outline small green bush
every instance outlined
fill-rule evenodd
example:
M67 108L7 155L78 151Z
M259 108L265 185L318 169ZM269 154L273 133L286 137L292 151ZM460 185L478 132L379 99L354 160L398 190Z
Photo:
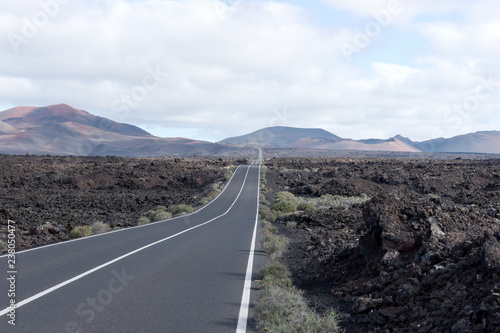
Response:
M296 228L297 222L295 222L289 221L291 222L287 222L286 227L289 229L293 229L295 226Z
M266 332L283 333L293 332L302 333L334 333L341 332L338 324L337 313L331 309L323 316L321 316L309 307L303 292L293 286L290 273L287 268L283 264L276 262L266 264L261 270L262 280L262 292L256 308L255 319L257 323L257 328Z
M225 170L224 177L224 181L229 181L233 175L234 172L232 168L230 169L226 171Z
M177 205L171 206L169 210L172 214L172 215L189 214L194 212L194 208L193 207L189 205L181 204L182 205Z
M201 198L203 199L199 202L203 205L207 204L213 200L219 195L220 191L216 190L212 191L206 196L207 197Z
M164 211L156 213L153 220L154 222L167 220L171 218L172 218L172 214L169 212Z
M282 192L277 193L276 197L276 201L279 202L290 202L295 203L296 197L291 193L286 191L282 191Z
M261 221L261 225L263 228L264 229L271 227L272 225L269 221L263 220Z
M279 217L279 213L276 211L268 209L270 208L265 207L263 208L261 208L260 213L261 219L264 220L271 222L274 222Z
M308 306L306 298L304 296L303 292L291 285L283 285L271 283L263 286L262 295L257 306L255 317L258 329L273 333L286 333L290 332L299 333L335 333L341 331L338 324L337 315L335 311L331 310L322 317Z
M260 199L260 204L268 206L271 204L270 202L266 200L264 196L261 196Z
M264 229L263 232L265 234L273 234L277 233L278 229L276 226L272 226L273 225L269 226L270 227Z
M160 205L156 207L156 211L165 211L168 209L164 206Z
M98 234L110 231L111 229L109 225L105 223L99 221L94 223L93 223L91 227L91 233L94 234Z
M292 285L291 276L290 272L287 269L283 264L277 262L267 263L261 270L262 280L263 285L269 285L271 284L283 287L287 287Z
M146 217L142 216L144 217L139 218L137 226L138 225L144 225L150 223L150 219Z
M0 253L1 253L7 250L8 248L7 243L1 240L0 241Z
M316 208L313 204L307 203L302 203L298 205L297 208L299 211L310 212L315 211L316 209Z
M71 238L77 238L89 236L92 234L92 227L90 226L77 226L70 231L69 236Z
M287 238L283 236L278 236L270 234L263 236L261 240L261 245L265 252L269 254L271 261L281 257L286 250L288 246L289 242Z
M285 213L291 213L296 211L297 209L297 205L296 207L295 203L288 201L279 201L279 202L275 204L272 208L272 210L273 210Z

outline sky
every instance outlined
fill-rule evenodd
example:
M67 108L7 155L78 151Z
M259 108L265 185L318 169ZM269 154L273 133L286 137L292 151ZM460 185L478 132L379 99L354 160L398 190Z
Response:
M185 137L213 142L272 126L322 128L342 137L356 139L379 138L386 139L399 134L417 141L487 130L500 130L500 3L495 0L158 0L0 0L0 111L17 106L43 106L66 103L94 114L138 126L159 137Z

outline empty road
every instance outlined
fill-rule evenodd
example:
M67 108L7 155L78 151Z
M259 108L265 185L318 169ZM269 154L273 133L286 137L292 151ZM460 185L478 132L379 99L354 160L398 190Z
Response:
M260 170L260 160L256 164L239 167L222 193L211 203L193 214L161 222L24 251L16 253L15 280L10 279L7 256L0 257L0 265L3 276L0 282L0 332L204 332L246 332L248 311L255 251ZM16 303L15 326L9 324L9 303L13 298ZM8 296L12 285L14 281L15 297Z

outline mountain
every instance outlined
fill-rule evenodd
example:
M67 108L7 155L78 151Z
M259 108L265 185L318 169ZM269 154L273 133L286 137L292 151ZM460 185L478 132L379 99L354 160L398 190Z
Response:
M66 104L61 104L45 107L30 107L22 106L13 108L0 113L0 121L4 124L10 125L13 128L21 129L50 127L56 124L69 123L82 125L89 127L126 135L143 136L148 136L152 135L136 126L116 122L102 117L95 116L85 111L77 109Z
M298 148L337 150L375 151L409 152L421 152L421 150L411 145L396 138L392 138L387 140L372 139L364 140L354 140L346 139L334 142L328 142L324 140L301 140L289 146L289 148Z
M322 139L331 142L341 141L341 138L333 134L322 129L309 129L278 126L274 127L270 127L259 130L246 135L228 138L219 142L222 143L237 146L244 146L264 148L289 148L295 143L301 140L320 140Z
M221 141L222 143L239 146L266 148L285 148L308 149L345 150L376 151L418 152L422 151L411 144L404 138L400 136L386 140L375 139L359 140L344 139L340 137L322 129L309 129L286 127L280 127L271 127L259 130L246 135L226 139Z
M162 138L156 137L136 126L112 121L103 117L99 117L65 104L43 107L31 107L21 106L0 112L0 153L17 154L31 153L35 154L74 155L92 156L103 155L128 156L143 157L173 155L178 156L201 155L212 155L225 152L235 151L238 149L218 144L181 138Z
M500 154L500 131L482 131L479 132L456 136L448 139L442 138L419 142L415 142L414 146L426 152L445 152L468 153L479 153Z
M0 153L15 154L24 154L28 153L39 154L95 156L110 155L135 157L213 155L232 157L247 156L255 152L255 147L264 148L316 149L341 151L419 152L500 154L500 131L486 131L467 134L446 139L442 138L419 142L415 142L400 135L387 139L377 139L357 140L345 139L319 128L310 129L279 126L266 128L244 135L225 139L217 143L180 138L162 138L156 137L136 126L116 122L64 104L43 107L20 106L0 112Z
M457 136L448 139L442 138L419 142L413 141L408 138L398 135L389 139L374 139L358 140L344 139L322 129L307 129L287 127L270 127L241 136L226 139L220 142L242 147L277 148L314 149L326 150L398 152L416 153L420 152L439 153L468 153L491 154L500 154L500 131L486 131Z

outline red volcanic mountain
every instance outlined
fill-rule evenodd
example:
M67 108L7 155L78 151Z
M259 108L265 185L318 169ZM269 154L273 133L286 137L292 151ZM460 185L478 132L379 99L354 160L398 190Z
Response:
M448 139L443 138L425 141L424 142L416 143L416 146L425 151L436 152L450 152L467 153L471 152L476 153L500 154L500 131L482 131L479 132L456 136Z
M32 153L37 154L74 155L92 156L103 155L128 156L157 156L174 155L178 156L197 155L212 155L231 148L217 144L180 138L159 138L152 135L136 126L120 123L101 117L95 116L85 111L77 109L66 104L44 107L29 107L21 106L0 112L0 153L17 154Z

